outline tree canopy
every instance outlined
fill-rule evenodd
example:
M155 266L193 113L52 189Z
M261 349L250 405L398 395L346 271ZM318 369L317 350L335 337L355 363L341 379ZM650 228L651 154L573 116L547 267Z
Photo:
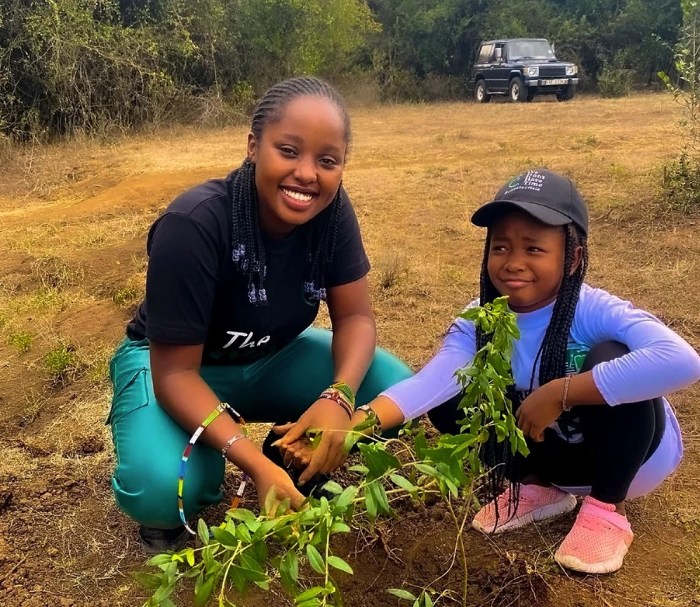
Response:
M183 113L246 105L275 81L297 74L316 74L337 82L363 78L375 84L381 95L392 100L466 97L466 81L480 40L495 37L537 36L554 42L560 58L578 62L583 86L593 88L616 73L626 73L637 87L656 85L658 71L673 72L673 51L682 21L681 0L366 0L4 0L0 6L0 136L19 140L114 128L128 128Z

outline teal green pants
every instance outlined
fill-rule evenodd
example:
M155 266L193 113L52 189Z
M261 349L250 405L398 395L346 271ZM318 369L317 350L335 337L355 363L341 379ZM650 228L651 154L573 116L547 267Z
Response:
M135 341L127 338L122 341L110 363L110 376L115 390L108 422L111 426L116 460L111 484L119 508L142 525L163 529L174 528L181 525L177 505L177 482L181 457L190 437L160 406L154 394L150 368L149 344L147 340ZM205 366L200 369L201 376L223 402L229 402L247 421L284 423L296 420L333 380L333 364L331 352L331 331L309 328L279 352L247 365ZM189 519L205 507L222 499L221 487L225 462L218 451L198 442L194 447L187 464L183 498L186 515ZM404 363L386 351L378 348L367 374L357 394L357 405L366 404L388 387L411 375L411 371Z

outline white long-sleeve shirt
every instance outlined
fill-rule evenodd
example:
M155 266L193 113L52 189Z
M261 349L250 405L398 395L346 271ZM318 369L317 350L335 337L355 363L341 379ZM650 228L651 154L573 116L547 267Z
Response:
M700 356L688 343L652 315L604 291L583 284L569 335L567 373L579 372L587 350L599 343L613 340L625 344L631 353L594 366L593 379L606 402L611 406L656 398L685 387L700 379ZM383 394L397 404L408 421L445 402L460 393L460 386L454 374L456 370L469 364L476 353L475 328L471 322L458 318L448 332L438 353L415 375L386 390ZM536 311L516 315L521 338L514 343L512 366L516 391L527 392L538 387L539 360L534 368L534 383L530 386L535 360L551 318L554 303ZM666 430L658 449L641 468L627 497L633 497L649 492L676 468L682 456L682 440L677 420L668 402L664 399L667 419Z

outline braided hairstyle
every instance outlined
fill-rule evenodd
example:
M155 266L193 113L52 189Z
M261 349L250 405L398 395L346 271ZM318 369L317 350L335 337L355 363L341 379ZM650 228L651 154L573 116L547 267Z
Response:
M238 170L233 173L228 180L229 192L233 206L232 259L238 272L246 276L249 302L255 306L267 305L268 301L265 285L267 268L265 250L259 218L259 203L255 181L255 165L247 158ZM326 273L334 255L342 200L340 186L330 205L310 221L307 230L305 256L304 297L308 304L315 305L326 298ZM268 124L279 121L288 104L299 97L312 96L329 100L336 106L343 121L346 143L350 144L351 132L349 114L342 98L336 90L323 80L313 77L296 77L276 84L265 93L254 110L251 125L251 131L254 137L259 140Z
M568 340L581 288L588 265L588 251L586 235L574 224L568 224L563 227L565 234L564 263L562 282L554 306L551 319L534 362L530 382L530 392L533 388L538 359L540 362L538 381L540 386L565 375ZM495 499L507 480L510 485L512 499L508 511L509 516L514 515L519 498L519 484L521 473L521 456L512 454L507 440L499 443L492 434L483 448L482 459L489 467L488 482L489 499ZM488 274L488 261L492 232L488 228L480 276L480 305L491 302L500 295L493 284ZM476 336L476 344L477 350L483 347L489 340L491 336L477 329ZM519 404L514 385L508 387L507 395L515 410ZM581 247L581 257L577 267L573 270L577 247ZM568 412L559 417L560 424L564 425ZM496 517L498 520L498 507L496 502Z

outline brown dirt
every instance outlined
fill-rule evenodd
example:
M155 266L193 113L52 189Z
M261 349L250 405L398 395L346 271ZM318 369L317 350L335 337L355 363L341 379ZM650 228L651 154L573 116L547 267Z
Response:
M243 157L245 130L229 129L210 133L183 130L121 140L108 146L84 141L15 153L0 169L0 445L0 605L11 607L139 605L147 597L128 574L143 567L144 558L135 542L135 525L117 512L110 494L111 441L103 423L109 404L106 362L143 290L145 234L151 221L176 193L209 177L223 175ZM674 138L678 109L667 95L649 95L620 100L581 98L569 104L451 104L354 110L355 144L345 180L358 211L373 269L371 278L381 342L416 367L428 360L454 313L475 294L482 234L467 223L471 211L513 173L537 164L573 174L592 206L593 258L589 280L656 313L698 347L700 343L700 309L697 219L678 218L653 206L662 165L679 148ZM491 541L469 530L464 535L469 562L469 606L612 607L689 607L700 603L700 430L697 415L700 393L697 386L673 396L685 435L686 455L680 470L657 492L628 506L636 538L622 571L611 577L570 576L553 565L552 553L572 522L572 516ZM383 526L383 541L360 534L338 545L339 553L347 555L357 574L343 581L347 605L397 605L384 591L389 586L427 585L446 571L456 535L441 506L402 511L401 518ZM62 376L49 368L45 357L63 344L73 356ZM464 573L456 567L435 588L459 592ZM238 604L288 604L282 596L257 594ZM222 516L223 506L205 513L212 523ZM177 604L191 604L191 598L180 596Z

